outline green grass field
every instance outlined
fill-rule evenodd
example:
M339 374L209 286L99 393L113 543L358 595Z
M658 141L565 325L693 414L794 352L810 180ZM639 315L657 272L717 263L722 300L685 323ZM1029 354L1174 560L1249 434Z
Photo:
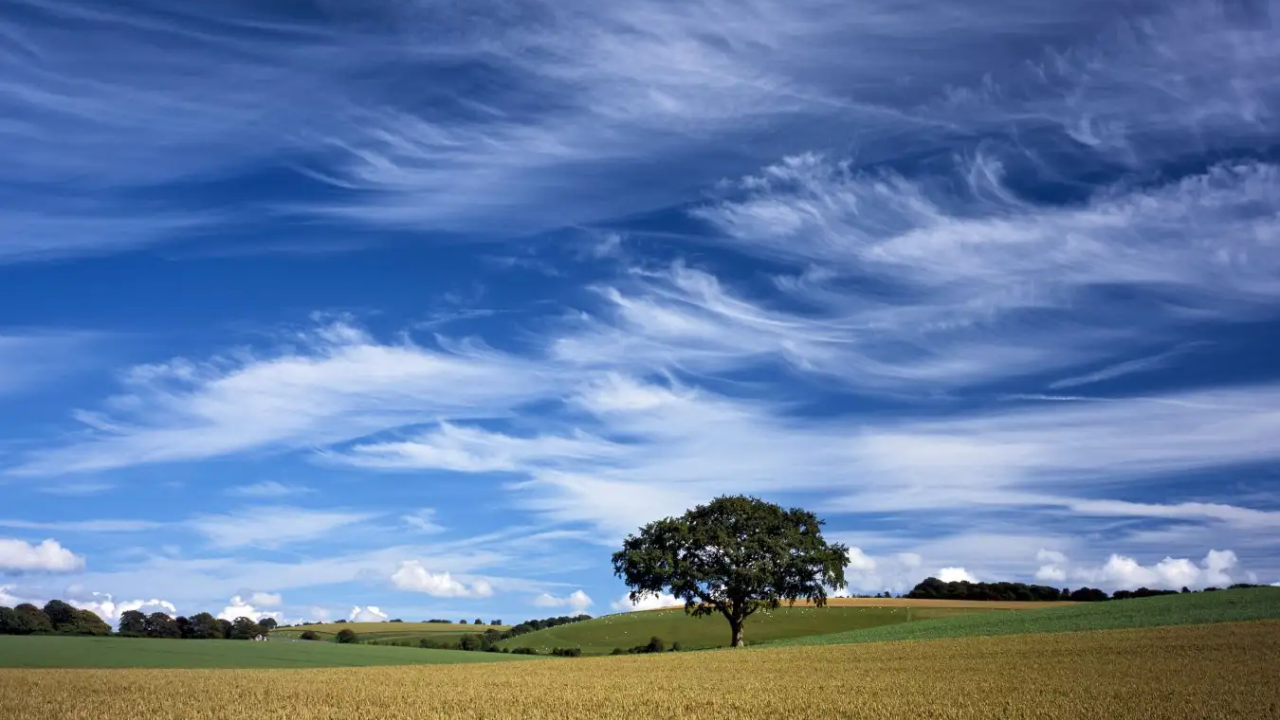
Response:
M482 663L527 660L527 657L502 654L311 642L208 640L170 640L106 637L0 636L0 667L51 668L300 668L427 664Z
M774 645L807 645L936 639L969 636L984 636L1035 633L1050 633L1280 619L1280 588L1253 588L1209 593L1198 593L1084 604L1067 607L1049 608L1035 612L997 611L921 621L908 624L886 624L836 633L775 640Z
M626 649L647 643L652 636L658 636L668 645L678 641L684 649L704 649L725 646L730 642L729 625L720 615L695 618L687 615L682 608L611 615L534 632L501 642L498 646L510 648L531 647L543 654L556 647L579 648L588 655L608 654L615 648ZM781 639L846 631L970 613L985 613L995 611L980 608L856 607L784 607L771 611L760 611L748 619L744 632L748 644L759 644Z
M440 642L456 642L464 635L484 632L489 629L506 630L509 626L433 623L395 623L378 622L374 623L333 623L281 628L273 631L273 637L290 638L299 638L304 631L316 632L322 640L334 641L338 632L344 629L350 629L357 634L360 642L387 645L417 646L419 640L425 638Z

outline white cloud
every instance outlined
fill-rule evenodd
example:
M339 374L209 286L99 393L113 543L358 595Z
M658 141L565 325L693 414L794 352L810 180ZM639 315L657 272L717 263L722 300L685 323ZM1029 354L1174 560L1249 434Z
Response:
M944 567L939 570L937 578L944 582L958 582L965 581L974 583L979 582L977 578L968 572L962 567Z
M115 623L123 613L131 611L158 612L162 611L172 616L177 616L177 607L172 603L159 599L136 599L116 602L110 593L92 592L92 600L69 599L68 603L78 608L92 611L104 620Z
M264 499L279 498L311 493L313 490L304 486L283 484L276 481L266 481L258 483L231 487L226 490L225 494L237 497Z
M896 555L897 560L905 567L913 569L921 566L923 562L923 558L918 553L903 552Z
M640 611L674 607L683 607L684 603L672 595L664 593L660 593L656 595L649 595L637 601L632 601L628 595L623 595L609 606L615 611L624 612Z
M1050 564L1039 566L1035 574L1035 579L1044 582L1061 582L1067 580L1067 574L1064 569L1056 565Z
M533 599L532 604L538 607L549 608L567 608L575 614L582 613L593 604L593 600L583 591L579 589L567 596L559 597L544 592Z
M1153 565L1145 566L1133 558L1113 553L1102 566L1076 566L1072 571L1072 576L1080 581L1099 585L1105 589L1132 590L1142 587L1165 589L1177 589L1184 586L1194 588L1213 586L1224 587L1247 578L1249 574L1239 568L1239 560L1232 550L1210 550L1199 564L1185 558L1166 557Z
M137 520L109 520L63 521L33 521L14 519L0 519L0 526L17 529L81 533L121 533L138 532L163 527L165 523Z
M17 586L11 585L0 585L0 606L13 607L26 601L15 595L11 594L11 591L15 590Z
M402 521L407 525L423 533L435 533L442 532L445 528L435 521L436 511L432 508L423 508L413 514L402 516Z
M77 571L85 568L85 560L53 539L47 539L37 544L31 544L21 540L0 538L0 573L46 572L61 573Z
M237 595L231 598L228 605L223 608L216 616L217 618L232 621L240 617L246 617L256 621L260 621L266 618L273 618L278 622L283 619L283 614L279 612L269 612L256 608L241 596ZM274 596L276 600L279 596Z
M389 618L388 614L382 611L376 606L368 606L363 608L354 605L348 615L348 620L352 622L386 622Z
M279 593L255 592L250 595L249 603L257 606L270 607L276 607L282 604L282 597Z
M309 611L310 613L310 620L318 622L328 622L331 617L331 612L327 608L319 607L311 607Z
M876 561L867 555L859 548L855 546L848 549L849 556L850 560L846 567L847 569L858 572L874 571L877 566Z
M421 561L404 561L391 576L391 582L398 589L415 592L419 592L438 597L490 597L493 593L492 587L487 581L479 580L470 584L454 579L449 572L435 573L429 572Z
M362 522L375 516L370 513L347 512L332 510L313 510L290 507L265 506L249 508L231 514L198 516L186 523L192 530L207 537L215 547L226 548L257 547L272 548L293 543L305 542L326 536L334 530Z

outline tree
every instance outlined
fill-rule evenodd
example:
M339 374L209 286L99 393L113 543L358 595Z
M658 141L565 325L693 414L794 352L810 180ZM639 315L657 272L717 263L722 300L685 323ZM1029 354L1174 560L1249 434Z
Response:
M175 620L170 616L162 612L154 612L147 616L145 623L145 633L147 637L156 638L181 638L181 631Z
M224 638L224 633L219 620L207 612L202 612L190 617L191 627L189 631L189 637L196 639L220 639Z
M483 625L484 623L482 619L480 618L476 618L473 622L474 625Z
M140 637L146 635L146 615L138 610L128 610L121 614L119 622L118 631L120 635L133 636Z
M43 608L43 613L47 616L52 627L55 632L69 633L73 631L76 621L76 608L61 600L49 600Z
M13 630L11 634L23 635L52 632L53 628L48 617L41 609L30 603L17 604L13 609Z
M111 634L111 627L94 612L87 610L76 610L76 617L74 629L70 631L76 634L98 636L106 636Z
M730 624L732 647L744 646L743 626L746 619L761 608L777 608L782 601L811 600L819 607L826 606L827 588L838 589L845 587L844 570L850 559L846 545L825 542L820 533L823 522L810 512L797 508L787 509L749 496L721 496L678 517L653 521L625 540L622 549L612 556L615 572L631 589L629 596L633 603L669 588L672 595L685 602L685 611L697 617L720 612Z
M301 633L300 639L306 641L314 641L320 639L317 633L310 630L306 630Z
M11 607L0 606L0 635L16 634L17 620L16 614Z
M237 617L232 624L231 639L244 640L251 640L261 633L258 623L252 619L247 617Z
M258 624L268 631L272 630L278 627L278 621L273 618L267 617L260 619Z
M491 620L489 624L492 626L499 626L503 625L501 619L493 619L495 620Z
M225 639L231 639L234 627L233 622L221 618L217 618L216 622L218 626L218 637Z
M345 628L338 632L336 638L338 643L348 644L356 642L357 638L356 633L349 628Z

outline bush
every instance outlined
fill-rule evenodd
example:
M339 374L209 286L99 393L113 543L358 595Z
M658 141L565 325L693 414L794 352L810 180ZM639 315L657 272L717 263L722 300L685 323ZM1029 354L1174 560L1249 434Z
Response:
M349 628L345 628L337 633L337 642L345 644L354 643L357 641L357 636L355 632Z
M582 653L580 648L575 647L573 648L555 648L551 651L553 656L562 657L581 657Z
M671 645L670 652L681 652L683 648L680 642L676 641Z
M536 650L530 647L522 647L511 650L511 654L528 655L536 655L538 654Z
M610 654L614 656L628 654L624 649L619 647L615 647Z
M305 641L314 641L319 640L319 636L315 631L307 630L301 633L300 638Z

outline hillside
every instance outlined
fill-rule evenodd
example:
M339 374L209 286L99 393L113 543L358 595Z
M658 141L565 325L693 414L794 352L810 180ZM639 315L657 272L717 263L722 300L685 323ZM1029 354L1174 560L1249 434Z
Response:
M299 638L304 631L316 632L322 640L335 641L337 633L344 629L350 629L356 633L361 643L416 646L419 640L425 638L440 642L456 641L464 635L484 632L490 629L505 630L510 626L500 625L482 625L447 623L408 623L369 622L365 623L331 623L280 628L272 632L273 637L293 639Z
M501 662L528 658L505 654L368 646L315 642L204 640L184 640L106 637L0 636L0 667L51 668L304 668Z
M616 648L626 649L647 643L652 636L658 636L668 645L678 641L684 649L704 649L728 645L730 635L727 623L719 615L697 618L687 615L682 608L675 608L610 615L587 621L538 631L503 641L498 646L508 648L531 647L543 653L557 647L580 647L584 654L608 654ZM954 601L916 601L857 599L855 602L824 608L800 605L759 612L747 620L745 634L748 644L757 644L789 638L827 634L971 613L999 612L1007 604ZM1022 603L1018 609L1028 611L1045 607L1041 604Z
M1195 593L1074 605L1069 607L1048 608L1034 613L993 612L924 620L911 623L859 628L832 634L788 638L775 641L774 645L811 645L950 638L954 637L1067 632L1280 619L1280 588L1254 588L1206 593Z

